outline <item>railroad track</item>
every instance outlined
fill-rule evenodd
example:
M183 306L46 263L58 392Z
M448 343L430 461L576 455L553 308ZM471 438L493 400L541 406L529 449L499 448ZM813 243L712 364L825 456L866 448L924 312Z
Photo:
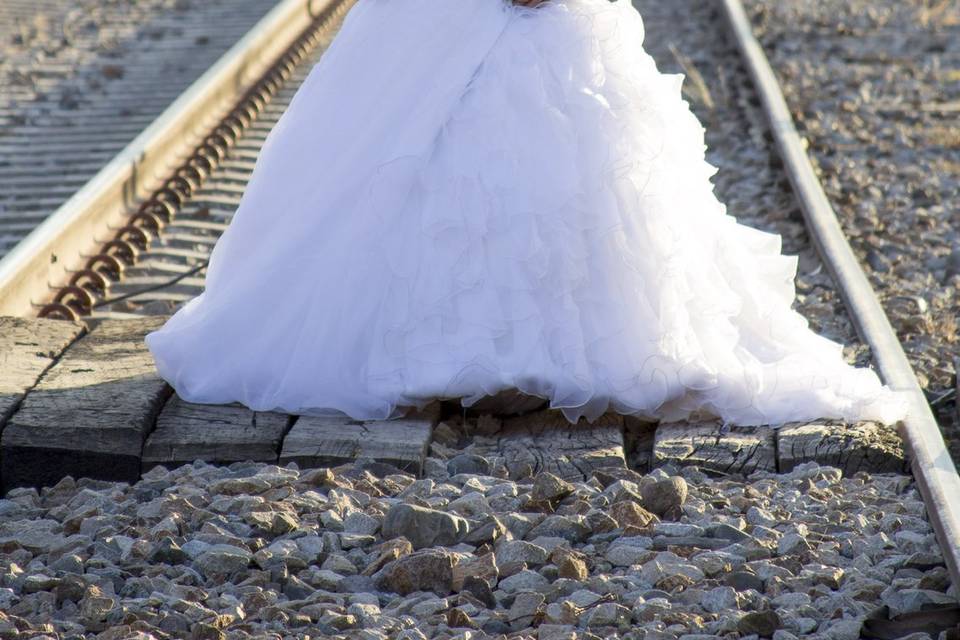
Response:
M345 424L246 412L242 408L209 409L180 403L158 379L148 380L151 362L136 340L180 304L202 291L204 266L215 241L228 225L254 165L260 145L331 38L350 2L289 0L282 4L117 157L0 262L0 313L21 318L36 317L73 321L42 323L36 339L54 352L8 408L0 407L7 424L2 435L4 480L27 478L44 459L72 472L134 479L151 464L186 461L203 456L221 461L245 458L253 451L267 459L308 464L366 455L419 471L442 408L434 407L403 422L359 426L363 436L345 434ZM765 116L770 125L753 122L752 141L726 151L731 167L748 157L760 166L766 182L752 185L775 202L784 202L788 178L820 257L809 256L805 278L822 286L824 277L813 264L823 260L885 382L912 394L912 416L899 429L954 582L960 583L960 512L949 498L960 494L960 483L921 389L817 182L763 52L754 40L739 0L721 2L742 58L737 87L730 87L732 107L745 119L752 113ZM785 471L786 438L799 438L788 430L737 429L721 444L714 427L660 426L654 432L614 417L576 445L624 460L631 446L650 462L672 460L668 443L717 441L719 450L696 458L707 467L718 458L727 472ZM90 385L87 365L106 366L110 359L123 363L124 376L103 382L104 396L117 402L114 413L135 415L134 425L110 426L108 444L90 444L90 432L51 427L37 416L62 415L44 404L43 395ZM640 3L649 26L661 19L665 30L681 20L667 4ZM513 454L540 447L544 424L533 429L521 419L515 426L522 434ZM704 104L715 100L697 78L697 63L673 52ZM263 431L256 442L226 443L231 428L242 430L251 422ZM737 194L738 181L726 180L719 195L730 204L753 199L761 193ZM529 411L536 407L527 399L500 400L499 408ZM184 432L184 423L220 448L215 454ZM533 467L559 464L541 451L529 461ZM113 386L129 379L140 385L119 396ZM62 437L77 445L65 453L50 441ZM773 154L771 140L782 158L782 171L765 154ZM842 323L821 327L834 335L845 330ZM772 228L793 229L794 221L774 221ZM29 331L25 322L7 321L14 331ZM542 449L566 461L569 451L549 451L549 442ZM849 450L831 459L843 466L850 457ZM623 439L649 440L649 450ZM583 469L571 461L566 471L579 474ZM90 333L84 337L79 321L88 321ZM785 241L802 244L791 231Z
M0 258L93 177L101 167L141 131L275 4L274 0L255 0L167 5L155 1L104 8L93 2L69 3L60 0L28 1L10 0L0 6L0 80L4 87L0 100Z

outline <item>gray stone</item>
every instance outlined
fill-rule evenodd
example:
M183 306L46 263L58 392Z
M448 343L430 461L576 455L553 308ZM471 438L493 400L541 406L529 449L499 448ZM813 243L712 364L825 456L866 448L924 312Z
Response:
M780 539L777 545L777 551L780 556L797 553L804 550L808 550L810 547L805 538L797 532L789 532Z
M490 585L486 580L472 576L468 576L463 582L460 592L466 592L476 598L488 608L493 609L496 605L496 598Z
M694 524L674 522L657 522L653 528L653 534L672 537L700 537L705 535L704 528Z
M685 502L688 495L688 487L686 481L681 476L673 476L664 480L644 484L640 489L644 507L648 510L661 517L673 512L678 512Z
M706 592L701 601L701 606L708 612L713 613L717 613L728 610L734 610L739 608L737 593L734 589L728 586L716 587Z
M315 569L306 576L307 581L316 588L322 589L328 591L335 591L339 590L341 584L345 577L336 572L328 569Z
M374 517L359 511L353 511L347 517L343 519L343 530L348 533L368 535L373 535L380 529L380 521Z
M892 585L881 594L882 602L889 607L891 617L906 613L918 611L929 607L943 605L953 605L957 603L956 599L936 591L920 589L903 589Z
M747 541L752 539L751 535L726 523L719 523L707 529L707 536L727 540L733 542Z
M83 574L83 561L81 557L75 554L65 554L50 565L51 569L61 572L73 574Z
M528 513L505 513L497 516L500 520L513 536L518 539L525 539L531 530L545 519L544 514ZM531 535L531 540L535 537Z
M0 518L5 518L18 515L26 510L24 506L11 500L5 499L0 499Z
M55 577L42 574L32 574L24 577L20 582L22 593L29 594L51 590L59 584L60 580Z
M657 585L661 580L678 576L682 576L694 582L698 582L705 579L703 571L694 565L685 562L674 554L667 552L661 552L653 559L645 563L641 570L641 575L646 582L652 585Z
M439 545L454 545L469 532L469 524L464 518L436 510L403 503L399 503L389 509L382 525L383 536L389 539L402 536L409 540L415 549L422 549Z
M499 581L498 588L507 593L513 593L521 591L536 591L541 590L549 586L549 580L542 575L532 570L523 570L511 576L504 578Z
M195 561L198 569L208 578L219 577L224 577L247 568L254 555L247 550L227 544L214 544L201 553Z
M770 601L775 607L779 608L796 609L803 606L811 604L811 598L808 594L801 592L786 592L775 597Z
M579 516L551 515L535 526L523 537L528 540L539 536L560 537L572 542L581 542L591 533L585 517Z
M756 506L752 506L747 511L745 515L747 522L752 525L758 525L772 528L781 523L769 512Z
M762 611L750 612L741 617L737 625L737 630L743 635L749 635L754 634L764 637L769 637L777 630L781 628L782 624L780 617L775 611L769 610Z
M367 547L375 543L377 540L375 536L364 534L343 532L336 535L339 539L340 548L344 550Z
M65 543L65 537L59 533L61 526L59 522L49 519L38 519L36 520L14 520L6 522L0 522L0 546L4 545L15 544L36 554L48 553L52 550L61 546Z
M578 589L569 595L567 599L580 607L588 607L602 601L603 596L587 589Z
M764 591L764 581L754 574L749 572L742 571L739 571L728 574L724 579L725 583L738 591L743 591L751 589L761 593Z
M571 494L575 488L572 484L553 474L548 472L540 472L536 477L531 492L531 500L535 502L546 502L551 503L556 502Z
M620 538L612 543L608 548L604 555L605 559L612 564L616 566L629 566L645 562L649 559L652 540L649 538L641 536Z
M189 557L173 539L164 537L153 545L148 560L152 563L179 564L187 561Z
M507 617L511 627L515 630L523 629L530 625L536 613L544 603L545 599L542 594L530 592L525 592L517 595L508 612Z
M446 598L440 598L432 597L414 604L410 609L410 613L415 617L421 619L446 610L450 607L450 601Z
M194 539L188 541L181 545L181 549L191 560L195 560L212 545L205 542Z
M542 624L537 627L537 640L576 640L577 636L576 629L573 625L565 624Z
M283 586L282 591L287 597L293 600L305 599L309 597L315 592L314 588L295 576L289 576L286 580Z
M324 550L323 540L319 535L312 534L310 535L302 536L295 539L295 543L303 557L309 562L314 562Z
M447 506L447 510L457 513L468 518L481 515L492 514L493 510L485 497L482 493L476 491L472 491L461 496L461 497L451 501Z
M547 562L548 554L547 550L529 542L520 540L513 540L500 543L496 548L496 561L498 565L503 566L512 563L525 563L532 566L545 564Z
M459 454L447 461L447 472L452 476L460 474L465 474L488 475L491 469L489 461L485 458L481 456L473 454Z
M321 565L321 569L333 571L341 575L353 575L358 573L358 569L351 560L341 553L330 553Z
M590 609L583 617L586 627L620 626L629 623L631 615L630 609L613 602L606 602L598 605Z
M825 633L827 638L831 640L860 640L862 623L859 619L841 619L831 622Z
M804 566L799 577L808 579L814 584L824 585L831 589L835 590L840 589L845 577L845 573L842 568L813 563Z
M398 559L389 563L374 576L375 582L379 588L403 595L416 591L431 591L442 596L450 593L452 582L453 556L448 552L437 549L424 549Z
M351 575L345 576L336 584L335 591L342 593L349 593L353 594L366 593L378 593L376 582L373 577L361 575Z

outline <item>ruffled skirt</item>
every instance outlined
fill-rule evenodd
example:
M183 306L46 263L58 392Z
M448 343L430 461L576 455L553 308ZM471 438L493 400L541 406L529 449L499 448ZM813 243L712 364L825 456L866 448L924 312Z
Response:
M253 409L371 419L394 418L435 398L460 398L464 406L509 387L547 399L570 420L593 419L608 410L669 421L704 413L751 426L821 418L894 422L903 416L905 403L871 371L846 364L840 344L816 335L792 308L797 259L780 254L780 237L739 224L715 197L710 179L716 169L705 161L704 130L680 95L681 75L660 74L644 48L641 16L625 0L553 0L533 10L496 0L360 0L271 133L233 220L212 253L205 289L146 339L161 375L189 402L240 402Z

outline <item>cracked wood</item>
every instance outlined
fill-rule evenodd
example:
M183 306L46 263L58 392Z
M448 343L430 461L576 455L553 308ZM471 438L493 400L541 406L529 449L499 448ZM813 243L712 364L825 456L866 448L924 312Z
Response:
M557 410L544 410L530 414L505 419L499 433L492 436L476 436L474 453L502 456L512 477L521 477L546 471L568 480L586 480L598 469L612 466L625 467L623 428L623 416L611 412L599 417L593 424L583 419L573 425Z
M279 462L282 466L292 461L303 467L332 466L360 458L367 458L392 464L404 470L419 474L426 456L433 430L439 418L440 404L434 401L421 412L415 412L407 417L390 420L361 422L345 417L300 416L293 425L283 442Z
M83 331L83 324L49 319L32 319L4 316L0 318L0 430L28 392L61 354Z
M4 482L9 485L54 483L65 475L132 481L139 477L142 444L171 388L156 373L154 362L143 340L145 334L161 325L167 319L161 315L142 318L104 321L70 346L28 394L10 419L0 439Z
M909 466L902 440L894 428L871 422L849 424L833 421L820 421L815 423L795 424L782 427L777 433L778 443L779 471L787 473L801 463L811 461L839 468L848 476L860 471L875 473L889 472L904 473L909 472Z
M681 465L696 465L704 469L730 474L736 473L746 475L756 471L777 472L777 463L773 428L767 427L732 427L722 430L719 420L695 423L661 423L657 428L654 440L653 459L654 466L670 463Z
M291 418L286 414L275 412L255 412L238 403L223 405L200 404L187 402L174 394L164 406L158 417L155 430L149 435L144 446L142 460L143 472L159 464L170 468L199 459L216 463L227 463L239 461L276 462L279 455L281 442Z

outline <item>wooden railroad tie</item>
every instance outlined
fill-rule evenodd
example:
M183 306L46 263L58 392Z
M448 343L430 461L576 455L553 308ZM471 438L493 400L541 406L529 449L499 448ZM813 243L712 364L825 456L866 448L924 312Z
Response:
M91 476L112 480L135 481L140 475L142 445L170 391L169 387L156 373L153 360L143 343L143 335L162 324L163 317L153 316L127 320L106 320L69 346L28 392L19 407L7 421L0 436L0 464L4 486L27 484L53 484L64 476Z
M482 455L503 457L511 477L523 477L547 471L567 480L586 480L597 469L613 466L626 467L623 434L623 416L611 413L604 414L592 424L583 419L573 425L558 411L545 410L521 416L506 418L499 432L489 435L476 435L474 453Z
M172 467L198 460L224 464L247 460L285 464L293 461L302 467L334 466L357 459L373 459L420 476L442 408L439 401L397 420L360 422L345 418L289 415L273 412L254 412L239 404L213 405L186 403L157 374L143 337L163 323L167 316L100 321L86 334L81 324L55 320L0 317L0 487L52 484L67 475L133 482L155 465ZM473 435L472 453L501 458L511 475L520 478L547 470L568 480L584 480L601 468L628 467L643 472L662 464L693 465L718 473L788 472L806 460L837 467L849 475L858 472L905 472L908 467L902 441L893 428L869 422L853 424L825 421L792 424L776 429L765 427L723 427L716 421L656 424L608 412L593 423L570 424L559 411L543 409L544 400L505 391L468 409L473 414L499 413Z
M416 412L409 416L393 420L362 422L354 421L347 418L304 416L298 418L284 441L279 460L281 466L292 461L302 467L317 466L332 466L360 458L367 458L391 464L419 476L427 453L433 430L439 419L439 403L433 402L421 412Z
M143 447L141 468L143 473L159 464L169 468L199 460L224 464L241 461L276 462L281 443L292 418L286 414L274 412L255 412L237 403L226 405L216 405L189 403L174 394L169 399L158 416L155 429L148 436Z

